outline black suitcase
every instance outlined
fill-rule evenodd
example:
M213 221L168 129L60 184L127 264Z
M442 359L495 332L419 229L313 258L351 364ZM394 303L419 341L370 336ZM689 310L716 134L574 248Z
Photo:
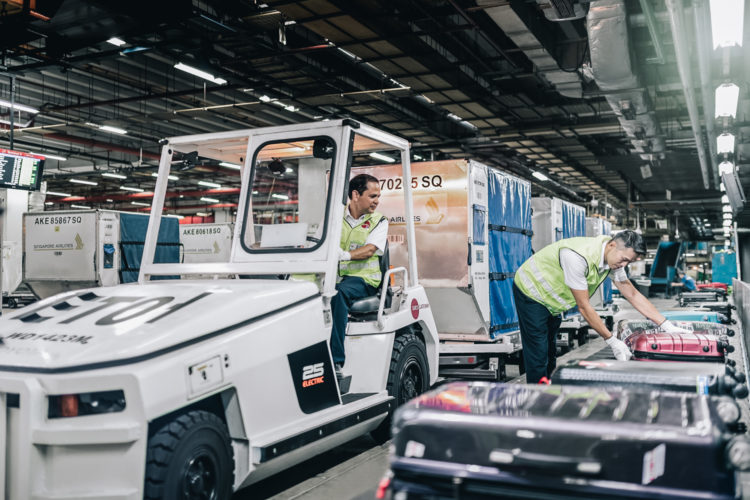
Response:
M732 435L727 427L739 421L739 408L732 398L672 392L638 391L619 388L455 382L444 385L409 402L396 412L390 466L390 490L393 498L424 499L465 498L590 499L677 498L736 499L741 494L735 471L750 469L750 441L745 435Z
M679 294L679 302L681 307L683 307L687 304L691 304L699 302L716 302L725 299L725 295L715 291L701 291L699 292L683 292Z
M676 363L644 363L636 361L596 360L571 360L555 369L551 377L551 384L570 385L615 386L717 395L726 395L738 398L746 398L748 394L744 373L739 373L731 366L714 363L686 362Z
M670 320L674 325L692 331L723 337L731 337L735 335L735 330L727 325L718 323L703 321L686 321ZM661 331L657 325L651 321L646 319L627 319L618 321L614 333L619 339L623 340L634 333L653 332Z

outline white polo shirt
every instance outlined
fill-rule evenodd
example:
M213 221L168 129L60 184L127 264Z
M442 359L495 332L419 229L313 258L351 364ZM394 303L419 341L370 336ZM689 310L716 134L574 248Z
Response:
M380 223L370 232L365 243L374 245L377 249L375 254L379 256L383 254L387 243L388 225L388 218L384 216ZM352 227L356 227L369 214L363 214L359 219L355 219L351 214L348 205L345 214L345 221Z
M571 249L563 248L560 252L560 262L564 275L564 281L567 286L573 290L588 290L588 285L586 280L587 264L585 258ZM628 281L624 266L611 272L610 277L615 282ZM602 256L599 265L599 274L609 270L609 266L604 262L604 248L610 241L602 243Z

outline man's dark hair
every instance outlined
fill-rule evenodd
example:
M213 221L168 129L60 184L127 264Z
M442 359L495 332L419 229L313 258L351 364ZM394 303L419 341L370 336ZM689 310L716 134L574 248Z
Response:
M366 191L369 183L373 182L379 185L379 180L375 177L371 175L367 174L359 174L351 179L349 182L348 193L349 198L351 199L353 191L355 190L361 195Z
M640 234L632 230L625 230L616 234L612 239L616 241L621 242L625 248L632 248L638 256L643 256L647 254L646 246L642 237Z

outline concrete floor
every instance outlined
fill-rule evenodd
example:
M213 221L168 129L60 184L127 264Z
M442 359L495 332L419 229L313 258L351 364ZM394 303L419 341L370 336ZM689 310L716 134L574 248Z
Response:
M388 468L388 444L377 445L368 437L362 437L277 475L239 492L233 496L232 500L258 500L262 499L287 500L295 499L304 500L316 500L373 499L378 484ZM580 348L575 349L558 358L558 363L571 359L581 359L586 358L606 347L602 339L597 336ZM747 371L740 332L741 324L734 326L738 334L730 339L736 350L729 356L737 361L737 368ZM632 308L629 303L622 301L615 320L635 318L639 318L640 314ZM676 308L676 300L655 298L651 300L659 310ZM518 376L517 367L511 365L508 370L509 382L525 383L525 376ZM750 500L750 474L742 473L740 478L745 494L743 498ZM750 424L750 407L745 399L741 404L743 415L743 421Z

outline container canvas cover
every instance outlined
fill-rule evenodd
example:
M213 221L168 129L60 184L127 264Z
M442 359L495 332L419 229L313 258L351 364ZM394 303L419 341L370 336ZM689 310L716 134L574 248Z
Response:
M121 283L136 282L138 277L148 225L149 217L142 214L120 213L120 242L122 259L121 268ZM178 219L169 217L162 217L160 225L154 259L154 263L179 263L179 227ZM172 277L164 277L158 276L151 279L169 279Z
M503 277L514 273L531 254L531 188L529 183L513 176L490 169L488 178L489 186L489 201L488 205L489 235L490 275L491 330L493 334L509 332L518 329L518 318L512 293L513 279Z

